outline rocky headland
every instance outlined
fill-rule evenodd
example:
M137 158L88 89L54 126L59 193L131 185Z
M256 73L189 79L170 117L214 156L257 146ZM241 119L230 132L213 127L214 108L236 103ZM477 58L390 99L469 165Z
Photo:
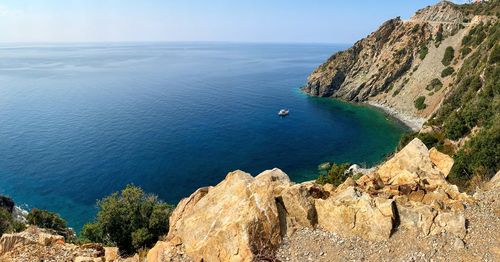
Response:
M447 48L451 47L455 50L460 50L462 40L469 32L473 28L480 23L497 19L497 17L466 14L459 9L454 3L443 1L435 5L427 7L418 11L408 20L404 20L398 17L385 22L379 29L354 44L351 48L334 54L328 60L313 71L308 78L307 85L301 89L305 92L313 96L340 98L351 102L363 102L379 107L401 120L414 130L419 130L428 118L438 109L444 98L451 88L453 77L442 77L441 73L448 65L443 65L442 60ZM433 79L438 79L443 87L431 93L428 87ZM414 106L414 101L420 96L424 96L426 105L425 109L419 109ZM455 52L454 63L450 66L457 70L461 66L464 59Z

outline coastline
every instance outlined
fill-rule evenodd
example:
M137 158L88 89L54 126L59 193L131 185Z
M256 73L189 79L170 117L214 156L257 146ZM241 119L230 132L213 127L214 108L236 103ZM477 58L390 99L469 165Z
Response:
M372 106L382 110L391 116L397 119L412 130L416 132L420 131L423 125L426 121L426 119L424 118L420 118L408 115L408 114L401 112L400 112L393 108L371 101L365 101L367 102L362 102L370 106Z

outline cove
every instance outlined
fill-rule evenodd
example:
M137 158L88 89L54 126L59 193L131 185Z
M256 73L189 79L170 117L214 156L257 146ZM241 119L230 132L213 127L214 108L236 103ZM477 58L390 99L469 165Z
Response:
M318 164L325 161L348 162L369 166L377 163L394 150L400 137L407 129L381 111L332 99L309 97L299 91L311 71L336 51L344 49L344 45L308 44L160 43L117 43L113 44L38 44L0 45L0 139L0 194L8 195L27 208L35 207L59 212L77 231L95 216L95 201L132 183L174 205L199 187L218 184L229 171L240 169L255 175L273 167L281 168L296 182L315 179ZM276 113L282 108L290 108L290 115L281 119Z

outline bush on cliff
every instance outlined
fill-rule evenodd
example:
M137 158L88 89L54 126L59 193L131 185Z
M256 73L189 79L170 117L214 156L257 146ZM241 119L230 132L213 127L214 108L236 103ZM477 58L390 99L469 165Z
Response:
M10 232L11 228L11 224L12 218L10 213L8 213L5 209L1 208L0 209L0 236L4 234L5 233Z
M422 47L422 48L419 53L419 57L421 60L425 59L426 55L427 57L428 51L429 51L427 46L426 46Z
M445 51L445 52L444 56L442 60L442 64L446 66L449 66L454 57L454 49L450 46L448 46Z
M456 71L453 68L448 66L447 68L446 66L445 70L444 68L441 74L441 78L442 76L443 78L448 76L454 73Z
M46 210L42 210L34 208L30 212L27 217L28 224L37 226L37 227L54 230L56 233L65 237L67 241L72 242L74 239L74 233L72 229L67 228L67 224L65 220L61 218L58 214Z
M425 109L428 106L425 103L425 98L426 100L425 96L420 96L414 101L414 105L416 109L421 110Z
M316 180L316 183L323 185L328 183L333 185L338 186L344 182L347 178L353 175L352 172L347 172L348 168L350 167L350 163L345 163L341 164L333 164L326 175L321 173L320 174Z
M131 185L129 185L120 192L116 192L109 196L97 202L99 210L95 221L84 226L81 233L81 240L86 241L98 242L110 245L116 245L122 253L131 254L143 248L151 247L159 238L167 233L169 225L168 223L169 217L172 211L172 206L162 202L154 195L146 194L141 188Z

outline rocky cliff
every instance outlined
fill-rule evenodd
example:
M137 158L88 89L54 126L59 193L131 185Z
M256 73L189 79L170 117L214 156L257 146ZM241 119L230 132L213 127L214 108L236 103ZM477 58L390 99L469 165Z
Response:
M452 65L442 62L444 56L447 49L459 50L464 36L477 24L497 17L474 16L463 11L461 7L450 2L443 1L435 5L427 7L416 12L414 16L407 20L396 18L387 21L377 30L356 43L349 49L336 53L311 73L306 86L301 89L310 95L325 97L335 97L355 102L365 102L382 107L393 114L399 117L417 131L429 116L437 109L450 88L454 75L443 76L442 71L450 65L456 71L462 65L462 58L456 51L452 55ZM416 98L425 96L425 107L419 109L415 105ZM439 88L433 88L432 83L438 83Z

